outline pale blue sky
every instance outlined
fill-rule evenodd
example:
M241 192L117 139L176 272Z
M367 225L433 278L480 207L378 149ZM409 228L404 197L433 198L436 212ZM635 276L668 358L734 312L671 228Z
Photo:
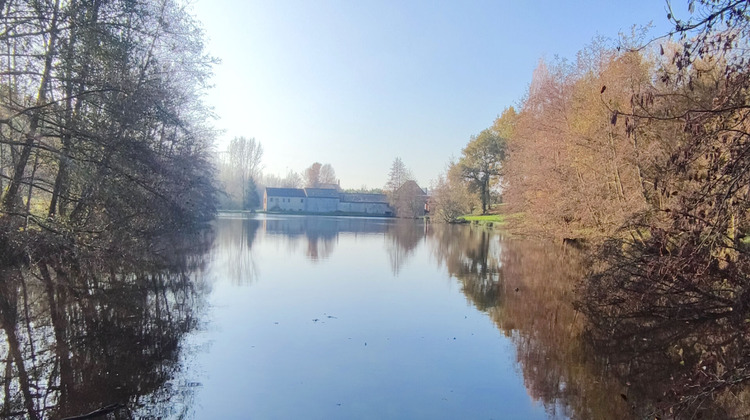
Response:
M458 156L471 136L490 126L506 106L516 105L525 93L540 58L552 59L555 55L571 58L597 35L615 38L620 31L629 33L633 24L646 25L653 20L655 35L668 31L664 0L603 1L407 1L197 0L192 9L205 28L208 52L223 62L214 69L213 88L206 99L219 117L216 127L225 130L217 147L222 150L233 136L255 137L265 147L264 172L284 175L289 169L301 172L314 161L332 164L343 187L383 187L393 158L399 157L412 169L420 184L427 186L444 168L451 155Z

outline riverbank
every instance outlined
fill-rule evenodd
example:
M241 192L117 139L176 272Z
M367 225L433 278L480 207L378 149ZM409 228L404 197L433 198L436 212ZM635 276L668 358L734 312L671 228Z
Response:
M465 215L458 218L458 220L474 224L483 225L489 227L498 227L501 225L505 224L506 216L501 214L489 214L485 215Z
M518 213L508 214L499 211L499 212L483 215L469 214L458 217L457 223L467 223L488 228L497 229L509 229L520 220L522 214Z

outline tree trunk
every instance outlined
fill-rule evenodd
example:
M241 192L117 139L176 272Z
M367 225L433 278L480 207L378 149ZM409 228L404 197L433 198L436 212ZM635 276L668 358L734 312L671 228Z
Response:
M57 25L59 10L59 0L56 0L50 25L50 36L45 55L45 62L36 101L36 108L32 111L25 143L15 167L8 189L2 201L2 209L6 211L13 211L17 209L18 195L28 161L37 136L41 116L42 108L47 99L47 87L49 82L55 48L57 42L58 32Z

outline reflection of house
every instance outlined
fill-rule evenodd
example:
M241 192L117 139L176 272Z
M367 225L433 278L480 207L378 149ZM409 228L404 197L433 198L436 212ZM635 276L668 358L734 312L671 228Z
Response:
M383 194L373 194L343 193L334 188L306 188L302 189L290 188L266 188L264 195L263 206L265 211L325 213L340 213L390 216L394 213L388 203L387 197Z

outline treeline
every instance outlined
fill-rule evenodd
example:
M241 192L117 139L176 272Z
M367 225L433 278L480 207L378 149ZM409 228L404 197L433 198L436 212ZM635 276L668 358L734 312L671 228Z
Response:
M214 213L213 167L209 151L214 136L200 98L209 76L212 59L204 54L201 29L178 0L127 1L123 0L78 1L74 0L50 0L34 1L11 0L0 2L0 127L0 220L3 250L23 247L24 232L39 232L86 243L109 243L192 226L198 221L210 219Z
M574 62L540 63L519 112L511 118L512 132L508 139L508 154L503 166L504 198L516 211L523 212L528 227L537 227L549 234L560 237L598 239L642 234L644 227L684 230L701 229L723 237L722 242L740 240L747 231L747 144L748 74L743 50L747 39L747 2L721 2L699 2L701 20L690 23L675 20L677 31L683 37L675 41L665 37L639 49L628 48L626 43L615 47L598 40L580 52ZM701 32L689 32L688 27Z
M593 244L596 257L580 289L579 308L588 316L587 337L603 352L626 348L635 356L629 359L629 372L654 368L639 356L651 352L664 356L664 363L671 364L669 405L660 406L664 415L681 417L697 411L709 399L731 399L746 392L743 387L750 379L750 358L746 357L750 336L750 148L750 69L746 52L750 34L750 1L701 0L688 2L692 18L683 21L670 13L675 32L644 45L636 39L611 46L599 39L581 51L575 61L541 62L518 112L509 110L498 120L511 129L502 168L504 199L512 212L520 212L524 230L555 237L583 239Z

